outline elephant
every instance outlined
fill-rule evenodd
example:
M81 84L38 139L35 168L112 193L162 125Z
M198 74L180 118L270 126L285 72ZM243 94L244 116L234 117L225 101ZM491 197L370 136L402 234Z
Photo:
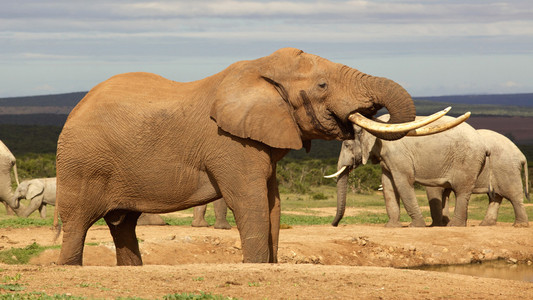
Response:
M468 202L475 185L476 179L481 172L484 165L486 156L491 155L479 133L472 127L466 123L461 123L455 127L443 132L425 136L409 137L394 141L389 141L377 138L365 130L356 129L355 139L343 141L338 161L338 166L337 193L337 213L332 225L337 226L344 213L346 202L346 191L349 172L360 165L365 164L369 161L380 164L382 172L381 178L386 208L389 219L386 227L401 227L400 218L400 198L412 221L410 226L422 227L427 226L418 205L413 185L417 183L427 186L448 188L454 190L457 196L457 202L453 219L449 222L449 226L466 226ZM453 122L454 118L446 116L433 123L437 126L443 122ZM385 122L390 116L384 115L377 118ZM441 224L432 223L433 226Z
M528 217L523 202L523 194L529 200L529 189L528 168L527 161L524 155L516 145L506 137L492 130L480 129L477 131L482 138L484 143L490 149L490 155L485 167L477 178L473 192L475 194L487 194L489 198L489 204L486 215L480 225L485 226L496 225L498 215L498 211L503 198L508 199L512 204L515 215L515 221L513 225L516 227L529 227ZM449 221L449 196L452 190L440 187L427 187L426 190L428 200L436 205L430 206L432 217L437 218L437 222L445 224ZM523 187L521 173L523 169L524 175L524 185Z
M280 200L276 177L276 163L291 149L311 148L311 139L344 140L354 138L353 122L361 123L382 139L398 139L444 115L446 110L421 121L415 121L416 114L412 98L403 87L389 79L367 75L357 70L293 48L284 48L258 59L236 62L217 74L192 82L176 82L151 73L138 72L116 75L92 88L70 113L58 139L56 167L57 173L57 210L62 221L63 239L58 264L82 265L84 242L88 228L102 216L108 225L116 247L117 265L143 265L135 230L137 219L141 213L166 213L206 204L222 197L234 214L241 241L244 263L277 263L280 220ZM384 106L391 115L388 125L368 119Z
M39 210L41 218L46 218L46 205L50 205L55 206L56 198L56 177L51 178L42 178L27 180L20 183L14 193L14 206L12 207L16 214L21 217L27 217L37 210ZM20 199L25 199L31 201L27 207L20 206Z
M228 222L226 218L227 214L227 205L223 199L220 199L213 201L214 210L215 214L215 219L214 229L231 229L231 225ZM204 205L196 206L193 211L193 220L191 224L192 227L207 227L210 225L205 221L205 216L207 204Z
M4 143L0 140L0 202L3 202L5 206L8 215L12 215L13 211L10 207L14 205L13 200L13 195L11 175L11 171L13 168L14 177L18 187L19 183L17 168L15 157Z

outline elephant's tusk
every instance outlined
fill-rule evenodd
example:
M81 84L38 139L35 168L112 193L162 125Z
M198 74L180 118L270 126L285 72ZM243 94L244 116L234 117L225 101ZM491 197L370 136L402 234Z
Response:
M331 178L338 177L346 168L346 166L343 166L342 168L335 173L333 174L324 176L324 178Z
M408 132L428 124L435 121L445 115L452 107L448 107L443 110L421 119L410 122L394 124L382 123L371 120L358 113L354 113L347 118L352 122L370 131L378 132L383 133L387 133Z
M431 126L427 126L419 128L412 130L407 133L407 136L421 136L433 134L441 132L452 128L460 124L466 120L468 119L472 112L468 112L458 117L454 120L450 122L443 124Z

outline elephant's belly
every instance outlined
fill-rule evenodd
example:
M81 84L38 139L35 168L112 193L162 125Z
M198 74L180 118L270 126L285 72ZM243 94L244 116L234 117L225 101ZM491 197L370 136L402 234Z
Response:
M133 200L135 209L143 212L152 213L163 213L181 210L210 202L221 197L220 193L212 181L205 172L190 172L186 177L183 173L179 177L173 176L166 177L162 176L155 183L148 179L137 183L140 192L139 195L135 195Z
M418 183L424 186L432 187L436 187L451 188L451 186L450 182L448 178L439 177L435 178L427 177L422 177L420 178L418 177L414 180Z

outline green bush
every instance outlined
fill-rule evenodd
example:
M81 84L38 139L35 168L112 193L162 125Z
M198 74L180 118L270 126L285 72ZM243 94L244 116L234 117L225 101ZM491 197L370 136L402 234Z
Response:
M56 158L55 153L42 153L38 154L32 153L28 153L17 156L17 165L18 175L20 180L35 178L54 177L56 176Z
M378 189L381 184L381 169L379 165L362 165L351 171L348 181L349 188L351 188L353 192L367 194Z

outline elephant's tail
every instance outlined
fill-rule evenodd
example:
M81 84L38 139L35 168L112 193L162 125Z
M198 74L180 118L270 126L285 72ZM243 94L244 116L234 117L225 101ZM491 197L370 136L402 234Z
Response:
M529 188L529 182L528 175L529 171L528 167L527 160L524 160L522 164L523 165L522 167L524 172L525 182L525 187L524 192L525 190L525 196L529 203L531 200L530 201Z
M490 150L486 150L486 167L489 173L489 194L491 198L494 198L493 176L493 171L491 165L491 154Z
M56 201L55 205L53 223L53 230L55 230L56 234L54 238L53 243L55 244L61 233L61 224L59 224L58 205L58 199L56 196Z

